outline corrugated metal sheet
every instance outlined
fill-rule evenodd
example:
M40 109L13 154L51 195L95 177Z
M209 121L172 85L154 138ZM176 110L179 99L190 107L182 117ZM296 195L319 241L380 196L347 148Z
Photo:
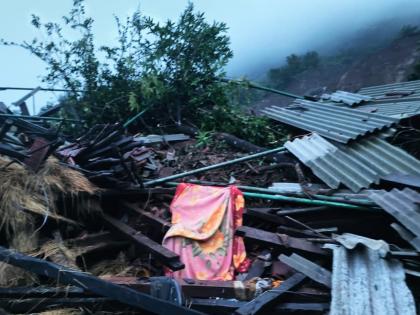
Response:
M375 113L382 115L398 118L403 119L401 118L406 118L418 115L420 115L420 100L418 101L399 102L383 103L373 103L371 102L367 104L358 106L357 105L356 109L361 111Z
M184 141L188 140L191 138L187 135L183 134L169 134L167 135L158 135L138 136L134 137L135 142L136 141L142 142L145 144L151 144L163 142Z
M383 180L395 183L403 184L403 185L415 187L420 188L420 176L412 174L406 174L392 173L394 174L390 174L383 177Z
M414 99L420 99L420 80L416 80L418 81L413 81L397 83L382 85L375 86L365 87L359 90L358 93L370 96L379 99L385 98L386 99L407 100ZM387 93L397 92L402 91L412 92L412 94L406 96L402 96L394 95L386 96Z
M293 104L287 108L283 108L275 106L269 107L261 112L272 119L306 130L316 132L323 136L343 143L347 143L352 139L356 139L364 135L388 128L398 122L398 119L386 116L370 113L325 103L321 103L304 100L296 100Z
M375 136L372 136L346 146L336 146L326 140L317 134L313 134L295 140L286 142L285 147L300 160L312 170L314 174L327 184L330 188L337 188L342 183L353 191L358 192L363 188L367 188L373 183L379 183L381 177L392 173L411 174L420 174L420 161L419 161L404 151Z
M373 191L369 192L369 196L373 201L396 219L415 235L418 241L420 237L420 194L415 191L408 188L402 190L394 189L388 192L384 190Z
M360 235L349 233L343 233L343 234L332 237L343 246L347 249L352 250L361 245L378 252L382 258L386 256L390 250L389 244L382 240L377 240L365 237Z
M415 315L416 311L414 299L410 291L405 282L405 274L401 263L395 259L384 259L379 251L360 245L350 250L342 246L332 245L328 245L333 251L332 297L330 315L363 315L367 314L376 315Z
M336 102L344 103L345 104L351 106L362 103L363 102L372 100L372 97L365 95L354 93L343 91L337 91L333 93L328 95L327 94L329 100Z

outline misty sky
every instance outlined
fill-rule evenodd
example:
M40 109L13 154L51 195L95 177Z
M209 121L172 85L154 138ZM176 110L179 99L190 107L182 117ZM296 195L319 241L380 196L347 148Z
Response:
M234 57L227 69L230 76L239 76L252 73L258 70L281 64L287 55L294 52L301 53L311 49L323 50L334 45L338 41L383 19L420 14L420 0L192 0L197 10L205 12L208 19L226 22L230 29L231 47L234 52ZM116 1L86 0L88 12L95 20L95 33L100 44L112 44L116 36L113 14L122 17L132 14L139 6L143 13L161 21L168 19L176 19L189 0L120 0ZM29 40L38 35L30 24L30 14L35 13L45 21L55 21L68 12L71 6L72 0L21 0L7 1L3 0L0 16L0 37L12 41ZM0 86L10 86L33 87L40 85L40 77L44 72L44 63L22 49L10 47L0 47ZM8 105L22 96L23 92L11 92L1 91L0 100ZM35 96L36 109L43 105L47 101L54 101L57 95L52 93L45 93Z

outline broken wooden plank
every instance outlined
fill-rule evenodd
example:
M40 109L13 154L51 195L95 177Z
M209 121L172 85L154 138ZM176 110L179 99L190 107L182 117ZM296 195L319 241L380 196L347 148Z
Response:
M323 284L329 288L331 288L331 284L332 274L331 272L308 260L301 256L294 253L290 256L282 254L280 256L280 260L288 265L294 269L304 274L313 280L319 283Z
M102 310L111 308L115 311L125 307L120 303L116 302L109 298L97 297L88 297L70 298L66 297L60 298L21 298L16 299L0 298L0 307L12 313L21 314L27 314L29 309L31 314L68 308L88 307L92 310Z
M203 298L216 297L230 299L250 300L254 295L254 290L250 284L249 286L246 282L238 281L201 280L189 279L176 279L178 282L185 297ZM107 276L102 276L101 278L116 284L128 286L128 287L144 293L150 293L150 285L151 281L148 279L141 279L137 277Z
M277 230L280 234L281 233L297 237L307 238L310 237L316 237L320 235L316 232L309 230L305 230L289 227L290 226L279 225L278 227L277 225Z
M246 226L241 226L236 230L236 234L250 240L262 243L271 246L279 247L284 248L289 248L306 252L324 255L328 255L329 253L318 245L299 238L291 237L285 234L278 234Z
M47 158L50 152L50 146L53 144L41 137L36 137L30 149L30 157L26 158L24 161L25 164L35 172L37 172L39 168L40 168L42 164Z
M235 299L224 299L216 298L218 299L194 298L190 299L191 307L200 311L210 314L219 314L219 313L223 314L230 313L242 306L248 302L233 300Z
M0 260L4 262L34 273L40 275L56 280L58 284L64 284L77 286L95 293L102 296L108 297L127 305L150 312L160 314L165 313L173 315L196 314L201 314L201 313L174 304L163 300L158 299L126 287L109 282L84 272L80 272L63 266L37 258L31 257L0 246Z
M247 274L244 280L246 280L244 281L250 280L256 277L261 277L265 271L266 263L264 260L257 258L256 258L249 269Z
M261 277L263 274L267 266L271 265L271 252L268 250L263 250L254 260L250 268L249 269L244 281L250 280L256 277Z
M72 286L60 287L53 287L40 285L35 287L0 287L0 298L19 298L23 297L29 298L44 297L83 297L87 295L92 295L82 288Z
M255 314L261 310L271 306L275 303L278 302L281 297L283 297L283 294L289 291L302 283L306 277L306 276L300 273L297 273L292 276L283 282L282 282L280 286L271 290L269 290L256 297L256 298L237 309L233 314L242 315L250 315Z
M158 243L152 240L145 235L139 232L128 225L108 215L104 214L103 217L104 223L123 237L133 242L134 245L142 250L145 250L153 254L156 259L160 261L164 264L171 269L175 271L185 268L185 266L180 260L179 255L169 250Z
M274 213L272 213L273 210L269 208L246 208L244 212L244 215L254 217L256 217L265 221L270 222L276 224L281 224L283 225L288 223L287 220L279 216Z
M192 308L211 314L219 313L224 314L228 312L232 312L246 304L247 302L224 299L206 299L194 298L190 300ZM299 312L312 312L309 314L323 314L330 308L329 303L280 303L269 310L266 314L282 314L291 313L295 314Z
M293 311L294 314L298 313L305 311L311 312L311 314L323 314L330 308L330 304L328 303L282 303L276 306L275 306L274 310L276 311L283 312L278 314L284 314L285 311Z
M122 204L121 208L125 211L131 214L138 215L149 224L165 233L168 231L171 226L171 223L150 213L150 212L140 209L137 205L130 203L126 202Z

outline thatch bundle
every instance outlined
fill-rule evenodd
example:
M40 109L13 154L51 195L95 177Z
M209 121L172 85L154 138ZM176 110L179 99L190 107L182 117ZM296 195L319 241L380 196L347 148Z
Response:
M82 314L84 313L82 310L73 308L66 308L68 309L63 309L47 311L39 313L39 314L46 315L73 315Z
M114 259L110 260L104 260L96 264L89 270L93 275L100 276L126 276L147 277L151 277L149 270L143 266L134 264L129 261L124 253L120 252L118 256Z
M64 196L68 196L72 202L71 211L87 211L89 207L82 206L89 202L89 198L82 198L81 194L94 194L98 189L82 174L59 163L57 159L51 157L45 162L43 167L36 173L22 165L17 163L12 163L7 157L0 157L0 231L4 234L9 247L25 253L33 252L38 246L38 231L41 226L37 226L34 214L47 219L57 219L74 222L64 217L67 210L63 207L58 210L57 201ZM28 284L34 280L21 270L5 264L0 264L0 285Z
M5 158L0 158L0 207L1 223L0 227L6 231L8 235L18 230L17 227L21 224L27 225L33 217L27 212L32 212L44 216L49 216L53 218L61 213L56 207L57 198L63 195L68 195L76 199L80 193L94 194L96 190L95 186L82 174L65 166L59 164L58 160L54 158L49 158L39 172L35 173L22 165L15 163L9 165L10 161Z

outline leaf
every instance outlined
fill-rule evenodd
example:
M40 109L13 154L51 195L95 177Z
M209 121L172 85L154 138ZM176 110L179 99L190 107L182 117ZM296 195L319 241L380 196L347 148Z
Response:
M129 106L129 108L133 111L139 111L140 109L140 107L137 101L137 97L135 93L130 91L128 100Z

